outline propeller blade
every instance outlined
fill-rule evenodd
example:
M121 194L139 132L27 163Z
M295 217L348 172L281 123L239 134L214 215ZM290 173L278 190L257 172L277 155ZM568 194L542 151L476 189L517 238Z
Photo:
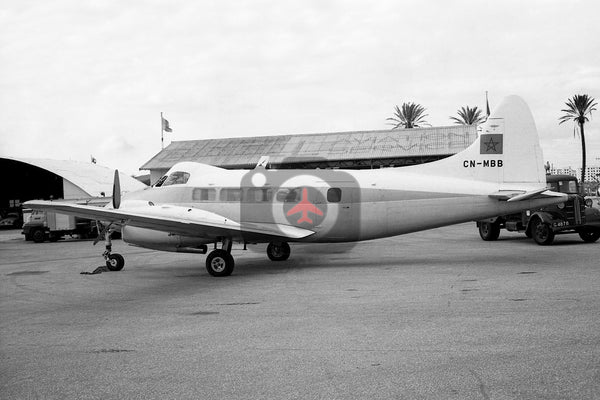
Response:
M112 203L114 209L118 209L120 207L121 199L121 192L120 185L119 174L118 170L115 170L114 180L113 187Z

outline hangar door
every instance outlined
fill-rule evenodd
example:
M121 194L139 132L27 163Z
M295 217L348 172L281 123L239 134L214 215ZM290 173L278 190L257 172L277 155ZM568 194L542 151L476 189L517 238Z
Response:
M7 211L17 208L25 201L35 199L56 199L63 198L63 178L53 173L41 168L22 162L14 160L0 158L0 168L8 179L4 179L2 184L3 188L0 191L0 210Z

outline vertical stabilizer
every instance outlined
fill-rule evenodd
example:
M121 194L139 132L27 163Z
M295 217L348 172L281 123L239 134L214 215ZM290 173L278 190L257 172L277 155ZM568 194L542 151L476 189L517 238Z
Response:
M431 174L442 177L463 178L477 181L505 183L509 184L520 183L545 187L545 170L543 164L543 157L535 124L529 108L522 98L513 95L506 97L492 113L486 122L480 126L478 138L467 149L448 158L436 162L414 167Z

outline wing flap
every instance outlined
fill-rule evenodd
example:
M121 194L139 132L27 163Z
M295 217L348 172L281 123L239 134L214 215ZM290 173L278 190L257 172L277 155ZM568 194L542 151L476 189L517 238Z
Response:
M104 208L51 201L28 201L24 205L32 209L49 211L120 224L163 231L181 235L214 238L222 236L229 237L245 237L249 235L256 238L265 237L275 237L291 239L300 239L312 235L313 231L289 225L257 222L249 223L240 223L215 213L195 208L167 205L155 206L145 205L125 210Z

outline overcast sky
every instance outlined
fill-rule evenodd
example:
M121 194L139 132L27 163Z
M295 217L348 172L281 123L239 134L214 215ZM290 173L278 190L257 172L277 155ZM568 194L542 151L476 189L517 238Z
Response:
M565 1L324 1L26 1L1 1L0 7L0 155L89 161L91 153L100 164L133 173L160 150L160 111L169 120L174 133L166 134L166 141L244 136L388 129L386 122L396 104L412 101L426 106L432 126L452 125L449 117L464 105L484 107L487 89L492 110L505 95L518 94L528 102L537 124L545 159L559 167L581 165L580 144L573 136L573 124L557 125L565 101L574 94L586 93L600 100L600 1ZM588 165L600 165L600 108L587 126Z

